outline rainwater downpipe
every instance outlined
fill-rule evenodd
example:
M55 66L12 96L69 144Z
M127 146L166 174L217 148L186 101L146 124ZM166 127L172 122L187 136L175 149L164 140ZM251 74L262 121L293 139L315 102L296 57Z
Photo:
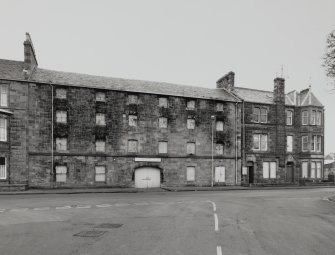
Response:
M53 183L54 179L53 164L54 166L54 97L53 86L50 81L49 85L51 86L51 99L52 103L51 108L51 174L50 172L51 178L52 178L51 183Z
M237 117L238 119L237 113L238 111L237 110L238 102L236 102L235 105L235 185L237 185L237 174L238 168L237 163L238 161L237 156L238 158L237 147Z

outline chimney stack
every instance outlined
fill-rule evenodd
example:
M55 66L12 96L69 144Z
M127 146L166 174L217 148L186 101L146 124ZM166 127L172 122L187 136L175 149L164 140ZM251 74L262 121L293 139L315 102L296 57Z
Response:
M234 85L235 73L231 71L232 72L230 72L218 80L217 81L217 88L224 88L230 91L234 88Z
M274 99L274 103L277 104L282 104L284 107L285 103L285 79L283 78L275 78L274 81Z
M24 61L29 72L32 72L36 66L38 66L37 60L36 57L35 52L31 38L29 34L30 33L26 33L26 39L24 42Z

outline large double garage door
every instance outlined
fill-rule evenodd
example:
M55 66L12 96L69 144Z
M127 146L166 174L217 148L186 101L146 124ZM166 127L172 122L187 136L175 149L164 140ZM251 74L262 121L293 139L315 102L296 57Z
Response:
M138 188L153 188L160 187L161 179L161 173L160 169L153 167L143 167L135 169L134 180L135 178L135 187Z

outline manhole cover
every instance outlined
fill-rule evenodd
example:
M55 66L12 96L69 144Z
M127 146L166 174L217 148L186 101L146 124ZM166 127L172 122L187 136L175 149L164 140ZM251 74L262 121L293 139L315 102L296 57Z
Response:
M99 237L106 233L107 231L92 230L90 231L83 231L73 235L73 236L84 237Z
M122 224L117 224L107 223L103 223L95 226L97 228L119 228L124 225Z

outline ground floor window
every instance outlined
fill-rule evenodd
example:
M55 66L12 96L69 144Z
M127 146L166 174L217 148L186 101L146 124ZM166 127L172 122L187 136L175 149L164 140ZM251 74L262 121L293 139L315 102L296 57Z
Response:
M274 161L272 162L263 162L263 178L266 179L270 179L268 178L272 179L276 178L277 164L278 163Z
M308 162L302 162L302 176L300 177L304 178L307 178L308 176Z
M67 168L66 166L56 166L56 182L63 183L65 183L66 182Z
M187 176L187 181L195 181L195 168L194 166L190 166L188 168L187 166L187 171L186 178Z
M106 171L105 166L96 166L95 169L95 181L98 182L105 182L106 180Z
M215 167L215 182L221 183L219 182L225 182L225 167L221 166L217 166L219 167Z
M4 180L7 179L7 173L6 162L6 158L4 157L0 157L0 180Z

